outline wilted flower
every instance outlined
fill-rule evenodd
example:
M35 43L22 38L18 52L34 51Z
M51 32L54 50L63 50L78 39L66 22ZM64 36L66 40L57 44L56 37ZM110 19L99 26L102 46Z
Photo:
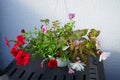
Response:
M21 33L25 33L25 30L23 29L22 28Z
M98 49L97 52L98 55L102 53L101 49Z
M58 57L61 57L62 53L60 52L57 53Z
M9 48L10 46L10 45L9 41L7 37L4 38L6 42L6 44Z

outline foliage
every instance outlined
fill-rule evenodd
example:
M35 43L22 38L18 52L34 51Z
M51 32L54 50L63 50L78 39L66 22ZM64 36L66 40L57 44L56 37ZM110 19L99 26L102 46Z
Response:
M27 48L28 50L33 53L31 54L34 59L37 56L44 57L42 58L49 59L56 58L58 57L58 53L61 52L61 54L60 58L65 61L69 59L73 62L75 62L77 57L80 57L80 60L86 63L87 63L88 55L91 55L95 57L97 54L97 50L95 44L96 46L96 40L92 37L97 37L99 35L100 31L98 30L92 29L89 31L88 29L76 30L73 31L73 27L75 26L75 21L71 20L63 26L60 26L60 22L57 20L52 22L52 26L50 27L49 25L50 21L49 19L41 20L41 22L43 22L48 29L49 26L49 28L45 34L39 29L35 27L33 31L25 32L24 35L26 38L28 42L26 50ZM64 49L66 46L67 48L64 51Z

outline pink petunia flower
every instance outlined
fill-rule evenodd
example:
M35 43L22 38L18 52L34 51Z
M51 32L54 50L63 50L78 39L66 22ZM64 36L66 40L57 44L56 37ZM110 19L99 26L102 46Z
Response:
M46 34L47 30L47 29L45 25L42 25L41 27L43 34Z
M42 60L41 64L40 62L40 67L43 68L44 66L44 61L46 60Z
M75 13L69 13L68 16L71 21L75 16Z
M70 74L74 74L75 73L73 69L69 67L68 73Z

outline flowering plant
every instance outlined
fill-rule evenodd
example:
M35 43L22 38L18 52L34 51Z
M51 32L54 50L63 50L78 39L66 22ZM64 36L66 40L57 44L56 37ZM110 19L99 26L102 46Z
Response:
M68 65L69 69L69 73L74 73L73 69L77 70L78 71L84 70L84 65L85 67L88 63L88 56L90 55L96 57L96 56L100 56L99 62L100 61L104 60L109 56L106 53L101 51L101 47L99 42L97 39L97 38L100 33L100 31L95 29L89 29L91 30L86 29L78 30L73 30L73 29L75 25L75 21L72 19L76 16L72 12L69 16L70 21L63 26L60 26L60 22L57 20L52 22L52 26L49 25L50 22L49 19L42 20L40 21L44 23L41 27L41 29L39 29L35 27L33 31L29 31L27 32L23 29L21 30L22 34L17 36L17 40L8 40L6 36L5 38L7 46L10 47L9 42L11 41L15 42L15 43L11 50L11 53L14 57L16 61L17 65L22 66L22 65L26 65L29 63L30 57L33 58L37 57L35 56L39 56L44 59L43 60L41 63L41 66L43 69L44 61L48 61L48 65L50 68L54 68L58 66L57 58L59 58L63 61L66 61Z

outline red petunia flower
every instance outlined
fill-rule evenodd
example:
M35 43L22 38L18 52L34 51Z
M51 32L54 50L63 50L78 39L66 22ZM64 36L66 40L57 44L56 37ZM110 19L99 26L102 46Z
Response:
M18 53L20 50L21 49L18 49L19 44L18 46L18 44L14 44L13 48L11 50L11 54L15 57L16 57Z
M30 58L30 54L27 52L22 51L24 50L20 50L18 53L18 54L15 58L16 61L18 66L27 65L29 62Z
M25 40L27 39L22 35L18 35L17 38L17 42L19 45L23 45L26 44Z
M6 42L6 44L9 48L10 46L10 45L9 41L7 37L4 38Z
M51 59L50 61L49 59L48 66L48 67L53 68L57 67L57 63L58 64L56 60L55 59Z

